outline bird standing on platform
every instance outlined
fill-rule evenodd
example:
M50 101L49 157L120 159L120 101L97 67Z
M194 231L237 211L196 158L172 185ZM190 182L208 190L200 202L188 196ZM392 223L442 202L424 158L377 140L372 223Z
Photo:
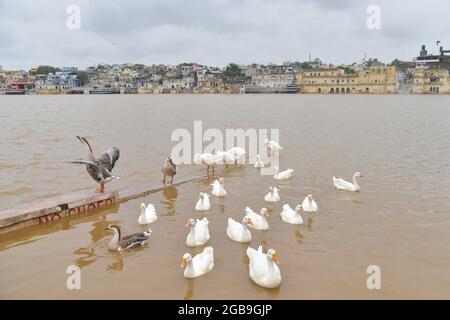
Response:
M95 158L93 151L86 137L76 136L77 139L82 143L88 145L88 160L80 159L68 162L72 164L86 165L87 171L92 178L100 184L100 188L95 191L99 193L104 193L104 184L113 180L118 180L119 178L112 175L111 172L120 156L120 150L116 147L111 148L102 153L99 158Z
M166 176L172 177L171 178L171 183L173 186L173 179L176 174L177 170L177 166L175 165L170 157L167 157L164 164L161 168L161 170L163 174L163 183L165 186L166 182Z

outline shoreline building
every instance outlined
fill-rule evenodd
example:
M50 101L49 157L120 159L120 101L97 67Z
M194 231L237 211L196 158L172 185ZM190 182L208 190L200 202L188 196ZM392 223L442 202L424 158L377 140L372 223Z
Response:
M246 85L244 89L245 93L297 93L299 90L296 79L296 75L290 66L282 65L270 65L259 67L261 68L252 67L252 72L254 72L251 77L251 85Z
M412 74L412 93L419 94L441 94L450 93L450 56L446 53L450 53L450 50L444 50L442 46L439 49L439 55L430 54L429 55L425 45L422 45L419 56L414 59L416 67Z
M412 78L412 93L419 94L437 94L450 93L450 81L449 70L444 68L434 67L429 68L421 68L414 70Z
M306 70L297 73L297 82L300 87L300 93L313 94L354 94L359 93L386 94L397 93L397 89L396 68L392 66L374 67L370 67L359 71L355 71L345 72L344 69L330 66L326 67L322 67Z

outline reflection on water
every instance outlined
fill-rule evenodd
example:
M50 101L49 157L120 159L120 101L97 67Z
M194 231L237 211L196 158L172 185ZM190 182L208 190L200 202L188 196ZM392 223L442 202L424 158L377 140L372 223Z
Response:
M186 293L184 297L184 300L189 300L193 298L194 294L194 279L186 279L187 287Z
M176 213L176 200L178 195L178 191L176 187L172 186L168 186L163 189L163 195L165 199L165 200L161 202L165 205L166 210L166 214L171 215L177 214Z
M304 237L300 230L300 228L299 228L294 232L297 243L302 244L303 244L304 240L303 239Z
M308 231L312 231L312 226L314 222L314 220L312 216L308 216L307 219L307 227Z
M116 254L112 256L116 261L112 262L113 263L108 264L106 269L109 270L120 271L123 269L124 265L123 258L121 254L117 252Z

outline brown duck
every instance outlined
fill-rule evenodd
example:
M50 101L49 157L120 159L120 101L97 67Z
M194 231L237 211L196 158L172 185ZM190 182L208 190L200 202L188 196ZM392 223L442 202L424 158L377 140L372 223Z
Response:
M99 158L95 158L93 151L86 137L76 136L77 139L82 143L88 145L88 160L80 159L68 162L72 164L77 164L86 165L87 171L92 178L100 184L100 188L95 191L100 193L104 192L104 184L113 180L120 179L112 175L111 172L120 156L120 150L116 147L111 148L102 153Z
M127 235L122 235L120 227L117 225L109 225L105 230L113 231L113 237L108 245L108 249L112 251L121 251L136 248L144 245L148 240L152 232L151 228L141 233L135 233Z
M166 182L166 176L172 177L171 178L171 183L173 186L173 181L175 174L176 176L177 166L171 161L173 160L169 157L167 157L164 164L161 168L161 170L163 174L163 184L167 183Z

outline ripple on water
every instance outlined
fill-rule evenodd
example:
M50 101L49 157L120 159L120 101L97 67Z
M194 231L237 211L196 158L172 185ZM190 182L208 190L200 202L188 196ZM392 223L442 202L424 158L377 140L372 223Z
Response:
M12 190L4 191L0 191L0 196L4 196L17 195L25 193L27 193L31 192L35 189L28 187L19 187L19 188Z

